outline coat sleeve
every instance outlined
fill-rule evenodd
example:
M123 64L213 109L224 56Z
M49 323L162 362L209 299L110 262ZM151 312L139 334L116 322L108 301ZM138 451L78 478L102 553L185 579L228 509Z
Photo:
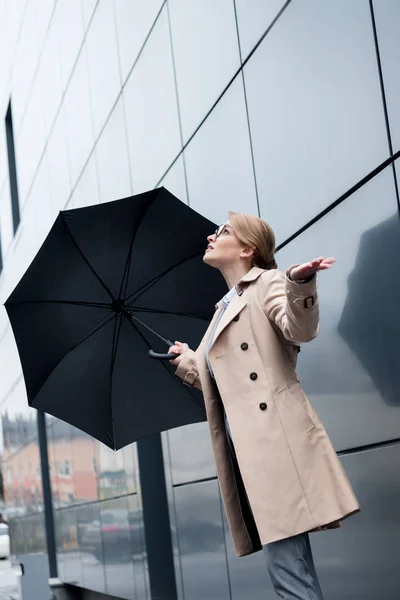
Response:
M292 281L281 271L273 268L260 277L264 282L263 299L263 309L267 317L280 329L287 340L293 342L308 342L315 338L319 329L319 307L317 293L316 275L309 281L305 283L297 283Z
M198 371L195 353L193 350L190 349L184 353L181 361L176 370L176 375L182 379L184 383L190 386L193 386L201 390L201 384Z

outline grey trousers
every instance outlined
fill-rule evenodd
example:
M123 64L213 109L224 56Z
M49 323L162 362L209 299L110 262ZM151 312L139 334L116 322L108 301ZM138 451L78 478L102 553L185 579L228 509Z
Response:
M313 559L309 537L307 532L299 535L268 544L264 546L263 551L266 556L269 573L275 591L279 598L286 600L323 600L323 596L316 572Z
M323 600L323 596L315 569L308 532L265 545L263 550L267 558L267 564L272 584L277 595L284 600ZM233 463L240 477L240 471L226 413L224 412L224 418L228 443ZM251 512L251 507L245 491L245 503Z

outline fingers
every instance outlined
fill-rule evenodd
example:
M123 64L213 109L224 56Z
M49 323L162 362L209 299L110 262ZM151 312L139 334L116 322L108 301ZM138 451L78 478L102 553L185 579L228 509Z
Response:
M318 270L326 270L330 268L336 261L337 260L333 257L318 257L309 263L311 268Z
M180 341L175 341L175 344L169 348L168 353L181 354L182 354L188 350L189 350L189 348L188 344L179 342Z
M176 345L174 345L170 347L169 346L168 353L175 354L180 354L182 353L182 349L178 346Z

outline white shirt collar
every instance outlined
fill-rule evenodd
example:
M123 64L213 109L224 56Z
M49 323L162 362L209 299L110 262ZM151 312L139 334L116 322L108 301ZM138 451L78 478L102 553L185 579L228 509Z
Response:
M222 299L223 304L227 307L232 299L236 293L236 285L232 287Z

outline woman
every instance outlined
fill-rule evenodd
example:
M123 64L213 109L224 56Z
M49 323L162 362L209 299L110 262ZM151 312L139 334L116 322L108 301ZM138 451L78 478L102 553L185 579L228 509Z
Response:
M323 426L300 386L295 368L300 343L312 340L318 333L319 312L316 288L316 272L331 268L335 259L320 257L310 262L291 267L285 274L278 270L274 259L275 237L269 225L259 217L229 212L229 220L209 237L203 261L223 274L229 291L217 305L214 317L196 352L177 340L169 352L180 355L171 362L177 366L177 374L186 383L203 390L220 488L237 556L244 556L265 547L271 581L279 597L286 599L314 600L323 598L314 565L307 532L340 527L340 521L359 510L357 500Z

